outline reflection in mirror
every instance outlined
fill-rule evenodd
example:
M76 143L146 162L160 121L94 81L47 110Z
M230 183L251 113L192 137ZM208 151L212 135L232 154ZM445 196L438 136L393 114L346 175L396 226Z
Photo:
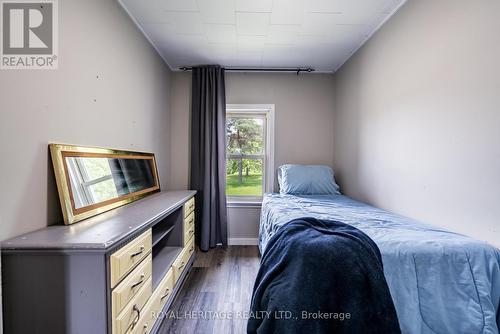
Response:
M160 190L160 183L158 177L155 155L151 153L92 147L79 146L63 144L49 144L51 153L64 222L66 226L140 199L152 194Z
M126 195L137 192L156 186L154 173L151 159L122 158L80 157L71 157L66 157L66 165L71 186L74 208L76 209L114 199Z

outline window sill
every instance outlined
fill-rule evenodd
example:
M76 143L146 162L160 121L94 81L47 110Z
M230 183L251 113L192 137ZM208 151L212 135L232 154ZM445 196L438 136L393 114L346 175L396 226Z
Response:
M260 208L262 204L262 202L260 201L228 201L226 206L228 207L226 208Z

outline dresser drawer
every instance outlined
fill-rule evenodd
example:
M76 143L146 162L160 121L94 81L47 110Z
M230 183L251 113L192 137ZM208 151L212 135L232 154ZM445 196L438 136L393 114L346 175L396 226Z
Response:
M193 238L195 231L194 223L189 229L185 229L184 236L184 245L186 246L191 239Z
M185 256L187 252L186 253L186 248L184 248L172 265L172 267L174 274L174 283L176 283L185 267L187 263Z
M125 307L122 311L117 317L113 319L113 334L123 334L130 330L130 331L135 330L141 318L141 314L143 310L144 306L150 297L152 292L152 280L150 277L144 284L137 294Z
M185 218L184 219L184 231L188 230L191 226L194 226L195 217L195 213L193 212L192 212Z
M121 312L121 311L127 304L140 290L147 280L151 277L152 271L152 255L150 254L112 291L112 312L113 318Z
M149 230L130 242L110 256L110 279L111 287L115 287L119 281L150 253L152 245L152 233L150 228Z
M195 200L193 196L192 198L187 201L184 205L184 217L187 217L190 213L194 211L195 207Z
M161 317L160 313L165 305L168 301L172 295L173 290L174 286L174 278L173 269L170 269L158 286L155 290L153 294L145 306L143 311L141 311L141 317L138 323L130 333L135 334L145 334L149 333L157 319Z
M187 255L187 260L189 260L189 259L194 252L195 250L195 240L196 239L192 238L187 242L189 243L185 246L185 250L188 254Z
M194 238L191 238L189 242L188 242L179 256L172 266L173 267L174 277L174 284L179 279L187 264L191 256L194 252Z
M155 291L153 297L158 303L158 308L154 310L156 315L162 310L165 305L172 295L174 287L174 271L172 267L168 272Z
M144 307L141 312L141 316L137 324L132 328L130 328L127 334L148 334L151 330L155 323L157 319L156 311L154 311L157 307L158 302L151 297Z

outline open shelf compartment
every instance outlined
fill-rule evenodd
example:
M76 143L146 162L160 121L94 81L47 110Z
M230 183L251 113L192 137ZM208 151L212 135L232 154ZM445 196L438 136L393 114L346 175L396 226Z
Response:
M159 243L168 233L172 232L175 227L175 225L163 224L157 224L154 228L153 226L152 241L152 245L153 247ZM155 227L159 225L159 228L155 230Z
M169 246L165 246L159 250L157 254L153 253L152 276L152 281L153 289L155 289L168 271L175 260L182 250L182 247Z
M152 242L153 246L152 253L152 279L153 289L155 289L164 277L183 248L183 211L181 207L168 216L158 222L152 226Z

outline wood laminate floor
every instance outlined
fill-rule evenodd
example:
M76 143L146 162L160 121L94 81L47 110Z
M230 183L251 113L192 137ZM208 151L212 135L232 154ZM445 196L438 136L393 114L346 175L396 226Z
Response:
M249 312L252 291L260 260L257 246L229 246L226 250L219 248L204 252L197 252L195 262L187 279L168 313L159 330L160 334L174 333L179 334L201 333L206 334L246 333L246 321L244 312Z

